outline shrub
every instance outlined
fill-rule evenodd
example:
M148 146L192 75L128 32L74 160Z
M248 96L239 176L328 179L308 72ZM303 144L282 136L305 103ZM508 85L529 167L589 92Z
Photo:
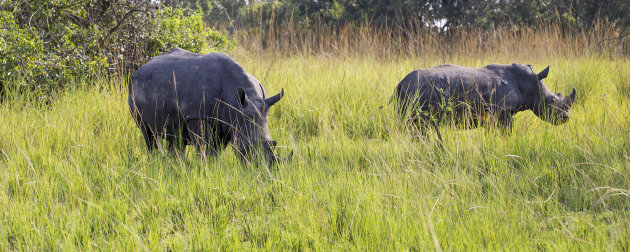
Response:
M16 88L22 91L38 92L45 101L51 98L55 91L86 79L90 79L104 74L127 74L143 64L148 58L166 52L174 47L178 47L197 52L205 50L230 50L234 43L221 34L205 26L203 22L203 15L197 10L184 11L168 7L163 9L151 0L101 1L81 0L43 0L39 1L17 0L5 0L0 3L0 87Z
M156 28L157 32L152 33L148 41L146 48L146 54L150 56L158 55L171 49L177 47L192 51L200 52L209 47L206 41L211 41L215 44L208 49L221 51L230 50L234 48L234 43L230 41L223 35L216 31L206 28L203 19L203 13L199 10L195 10L186 16L183 9L174 9L171 7L167 7L160 10L156 24Z

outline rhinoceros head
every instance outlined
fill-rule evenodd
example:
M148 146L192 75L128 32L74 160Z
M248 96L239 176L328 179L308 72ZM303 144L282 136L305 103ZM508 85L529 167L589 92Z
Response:
M547 76L549 72L549 66L536 75L538 83L539 97L540 97L533 110L535 114L545 121L558 125L567 122L570 116L570 109L576 97L576 90L574 87L570 96L563 97L561 92L556 94L552 92L545 86L543 81Z
M261 98L257 96L249 97L243 88L237 88L237 92L238 110L239 114L236 119L234 138L235 146L242 160L247 160L259 150L265 155L272 164L279 161L279 157L274 154L274 150L276 145L276 141L272 140L270 136L267 124L267 118L270 107L279 101L283 96L283 90L276 95L268 98ZM291 158L292 151L290 155L287 159Z

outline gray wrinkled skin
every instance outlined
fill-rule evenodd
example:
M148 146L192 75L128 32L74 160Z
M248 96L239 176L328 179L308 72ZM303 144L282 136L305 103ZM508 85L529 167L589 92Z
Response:
M148 150L155 150L157 138L166 138L170 152L183 152L187 144L195 144L200 153L215 156L231 142L243 160L249 158L256 148L260 148L272 163L278 160L272 151L276 144L271 139L267 125L267 117L270 107L282 98L283 92L268 98L264 89L258 80L245 72L241 66L227 55L223 53L198 54L177 48L165 54L153 58L132 75L128 100L131 112L144 137Z
M490 121L501 128L511 130L513 120L512 117L515 113L526 110L531 110L543 120L557 125L566 122L569 118L569 111L577 93L574 87L572 94L566 97L562 97L561 93L556 94L547 89L543 82L549 71L549 67L537 74L533 70L529 65L515 64L508 65L493 64L478 68L472 68L446 64L427 69L416 70L407 75L397 86L395 96L397 98L399 114L404 118L409 112L412 123L432 124L436 129L440 138L438 126L443 117L465 128L474 128Z

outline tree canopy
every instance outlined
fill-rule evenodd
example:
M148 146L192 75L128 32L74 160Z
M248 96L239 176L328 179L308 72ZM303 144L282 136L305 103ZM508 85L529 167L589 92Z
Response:
M604 19L627 29L630 25L630 1L606 0L440 0L261 0L164 0L166 4L188 8L202 8L206 22L214 24L229 22L234 25L260 25L260 22L276 22L289 19L307 25L314 22L336 25L369 21L373 24L403 28L410 22L422 22L426 27L437 26L442 30L471 26L484 28L497 25L530 26L542 23L556 22L571 28L588 27Z
M162 6L151 0L41 0L37 1L23 0L0 0L0 82L1 86L20 85L29 90L42 92L44 97L59 88L77 83L81 79L99 76L103 73L128 73L142 64L150 57L167 51L175 47L179 47L194 51L206 50L211 46L217 50L228 48L234 44L219 33L209 28L202 19L203 13L198 10L185 10Z

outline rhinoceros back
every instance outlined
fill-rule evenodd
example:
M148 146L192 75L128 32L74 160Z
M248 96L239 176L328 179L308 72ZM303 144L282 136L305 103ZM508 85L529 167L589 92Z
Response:
M228 93L232 93L236 86L248 86L248 79L242 67L228 56L222 53L200 54L194 53L181 49L175 49L167 53L153 58L147 63L141 67L132 75L129 94L129 105L136 120L146 123L148 127L154 130L166 130L168 135L171 128L180 124L189 117L202 118L216 117L219 104L227 102L220 100Z

